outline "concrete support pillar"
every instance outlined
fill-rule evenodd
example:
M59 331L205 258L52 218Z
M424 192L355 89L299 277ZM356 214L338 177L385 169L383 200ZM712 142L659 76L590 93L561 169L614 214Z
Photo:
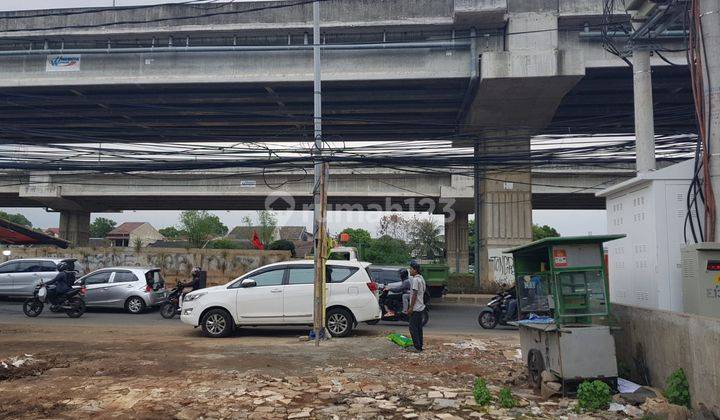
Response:
M90 212L80 211L61 211L59 229L61 238L71 242L72 246L79 247L89 246L89 236Z
M459 272L464 273L468 272L469 268L468 223L468 213L464 212L457 212L445 216L445 240L447 263L451 272Z
M479 280L481 285L494 283L511 284L514 280L507 256L502 255L503 250L532 241L532 206L531 175L530 167L519 163L513 169L490 167L481 168L479 180L480 200L476 223L479 223L479 260L475 266L479 271ZM522 161L522 151L527 152L529 159L530 137L522 138L522 133L512 132L496 133L496 138L487 138L481 152L502 160L503 155Z
M707 238L717 242L720 231L720 56L718 52L720 48L720 0L704 0L699 3L703 42L706 50L702 60L707 67L707 72L703 72L704 92L704 99L705 109L711 112L705 116L708 136L708 147L710 151L709 165L710 175L714 195L716 214L714 229L714 237ZM712 233L709 228L707 233Z
M646 50L635 50L633 54L634 109L636 144L636 170L640 173L651 171L656 169L654 134L654 118L653 105L652 82L650 59L650 51Z

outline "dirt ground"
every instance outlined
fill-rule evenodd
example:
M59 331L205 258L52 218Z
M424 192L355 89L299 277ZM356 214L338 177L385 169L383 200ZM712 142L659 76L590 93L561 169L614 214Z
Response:
M556 417L568 410L569 400L544 401L527 388L525 369L518 358L518 339L513 336L501 336L496 339L432 335L426 337L427 349L422 355L404 352L387 340L382 332L358 331L353 337L326 341L318 349L311 343L298 340L298 331L246 329L227 339L208 339L184 325L161 327L131 327L67 326L50 328L39 324L0 324L0 418L173 418L184 419L207 418L470 418ZM495 395L501 387L511 387L520 407L509 410L496 407L475 407L472 395L472 383L479 377L486 379Z

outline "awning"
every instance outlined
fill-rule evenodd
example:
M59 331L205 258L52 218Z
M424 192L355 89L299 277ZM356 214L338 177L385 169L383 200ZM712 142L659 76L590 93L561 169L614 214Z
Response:
M39 232L37 232L27 227L13 223L4 219L0 219L0 243L12 245L53 245L62 248L68 248L70 242Z

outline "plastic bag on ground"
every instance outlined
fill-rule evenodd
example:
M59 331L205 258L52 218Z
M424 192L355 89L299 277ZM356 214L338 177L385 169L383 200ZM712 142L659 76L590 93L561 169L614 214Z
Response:
M395 333L392 333L387 336L388 340L394 343L403 348L405 348L413 345L413 343L411 339L403 335Z

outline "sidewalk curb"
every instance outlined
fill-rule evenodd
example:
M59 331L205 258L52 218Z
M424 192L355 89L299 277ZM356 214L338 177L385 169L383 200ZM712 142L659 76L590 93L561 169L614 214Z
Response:
M471 295L450 294L443 296L441 303L460 304L473 304L484 305L495 295Z

